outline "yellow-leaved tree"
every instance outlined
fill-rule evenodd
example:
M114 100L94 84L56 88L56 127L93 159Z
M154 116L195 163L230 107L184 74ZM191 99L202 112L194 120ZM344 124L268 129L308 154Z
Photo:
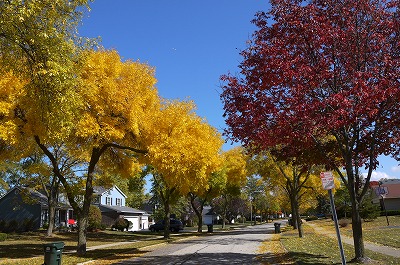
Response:
M147 133L149 123L160 109L160 102L155 86L154 69L145 64L129 61L122 62L117 52L101 50L99 51L88 51L83 54L79 63L80 71L75 74L79 85L76 89L82 102L74 107L73 113L66 112L65 115L71 115L74 120L73 126L59 134L57 128L52 127L42 119L41 112L35 112L40 106L41 99L28 93L31 85L28 81L23 82L8 73L2 73L11 81L0 83L0 90L10 92L0 99L1 110L4 114L0 124L4 129L9 128L8 135L2 131L1 137L9 143L24 143L25 147L36 146L46 155L54 175L62 182L70 203L73 208L78 220L78 254L82 255L86 254L86 228L88 224L88 214L93 192L93 182L100 171L131 173L139 169L138 163L140 159L139 155L147 152L141 137ZM13 83L14 92L6 89ZM53 133L64 136L54 137ZM25 82L29 84L24 86Z
M278 161L271 153L263 153L252 156L251 166L253 171L258 174L272 187L280 187L285 193L290 202L293 224L294 228L298 230L299 237L303 237L302 224L300 214L300 204L309 202L313 195L323 192L320 182L319 171L316 167L302 162L298 163L295 158L285 161Z
M227 183L227 177L224 170L222 161L221 162L221 167L218 171L212 172L209 178L207 186L201 189L196 188L192 191L190 191L188 195L192 208L196 215L198 220L197 225L198 225L197 230L200 234L202 232L203 218L203 210L206 203L210 203L212 199L220 195L225 189ZM222 154L220 158L222 159Z
M217 204L216 207L220 208L221 214L223 218L223 229L225 226L226 214L229 201L234 197L240 195L241 189L245 186L248 172L247 171L246 160L247 162L247 156L243 147L239 146L231 149L222 153L223 161L223 170L226 177L226 183L225 187L221 190L220 200L214 200L213 204Z
M77 28L84 10L87 6L87 0L66 1L62 0L31 0L27 1L15 0L1 1L0 8L0 99L0 157L5 160L11 159L18 160L35 153L38 146L35 140L54 146L54 150L58 149L57 145L68 138L74 125L76 110L82 101L78 92L79 80L76 76L78 58L81 47L78 43ZM49 182L45 187L50 187L52 195L56 190L56 186ZM51 235L52 225L49 226L47 235Z
M164 216L166 224L166 228L164 232L164 237L169 238L170 204L173 198L180 195L185 196L191 191L196 191L207 189L209 184L209 179L212 173L217 170L220 162L219 154L223 141L220 134L203 119L195 113L195 104L191 101L165 101L158 116L156 116L151 127L151 131L145 138L148 153L146 157L148 164L152 165L156 181L158 187L156 191L163 202L165 211Z
M122 62L120 57L116 51L99 50L101 51L89 51L83 56L84 60L80 74L82 85L80 93L85 103L79 111L79 116L71 138L66 147L69 155L83 162L85 169L84 193L83 203L79 204L74 196L73 185L61 175L59 177L67 192L69 200L78 216L79 237L78 242L78 252L83 254L86 250L86 242L85 229L87 225L87 218L93 192L93 181L100 169L123 174L131 175L140 169L139 165L140 155L146 153L146 147L142 141L142 135L147 134L149 123L160 109L160 103L155 84L154 69L145 64L131 61Z
M15 0L1 1L0 8L0 62L3 70L11 72L26 83L24 91L28 96L23 104L28 104L30 109L24 108L25 112L20 113L21 119L27 119L32 115L41 116L34 124L31 118L29 125L25 125L25 130L32 130L43 138L53 139L67 136L74 122L74 111L81 101L77 92L76 63L80 48L76 43L78 42L77 29L84 9L87 5L87 0L66 1L62 0L31 0L27 1Z

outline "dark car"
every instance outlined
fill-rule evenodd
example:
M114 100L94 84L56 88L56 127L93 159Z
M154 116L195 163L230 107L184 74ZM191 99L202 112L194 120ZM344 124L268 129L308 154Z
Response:
M172 219L170 221L170 230L173 231L178 232L181 230L183 230L183 225L181 221L180 220ZM161 221L159 221L152 225L150 225L149 230L153 231L151 232L158 231L156 232L161 231L165 229L165 221L163 220Z

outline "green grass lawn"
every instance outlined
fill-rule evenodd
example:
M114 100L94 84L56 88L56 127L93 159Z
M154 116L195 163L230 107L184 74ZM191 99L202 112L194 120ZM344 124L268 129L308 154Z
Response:
M106 230L94 233L87 233L87 247L111 244L118 242L132 242L127 244L120 244L116 246L104 248L97 250L88 251L85 257L78 257L75 253L77 242L77 235L75 232L65 233L54 233L54 237L46 238L43 232L35 232L16 234L9 234L7 240L0 243L0 265L7 264L34 265L42 265L44 260L44 244L62 241L65 245L62 256L62 265L70 265L92 260L96 260L96 264L110 264L139 255L144 254L142 248L148 246L162 243L196 235L197 227L185 227L185 233L177 234L173 234L170 240L164 240L162 231L153 233L147 230L139 232L123 232ZM233 225L228 225L223 229L227 230L242 226L247 224L237 224ZM214 231L222 230L222 225L214 225ZM208 226L203 226L203 230L207 230Z
M109 264L117 262L121 260L133 257L144 253L138 248L162 243L168 241L161 238L162 233L152 233L148 232L138 233L110 231L107 230L94 233L88 233L87 238L87 247L110 244L118 242L132 242L127 244L121 244L103 249L88 251L86 257L78 257L75 253L77 242L77 233L55 233L52 238L48 238L44 237L44 233L36 232L17 234L10 234L6 241L0 242L0 265L4 264L39 265L43 264L44 258L44 244L52 242L62 241L65 245L62 256L62 265L70 265L92 260L96 260L96 264ZM172 240L176 240L182 237L191 235L173 235Z
M143 254L147 250L142 247L168 242L162 238L163 232L153 233L147 231L131 233L105 230L95 233L88 233L87 242L88 247L119 242L132 242L127 244L121 244L103 249L88 251L86 257L78 257L75 253L77 241L77 233L57 233L51 238L45 238L43 232L16 234L11 234L6 241L0 242L0 264L39 265L43 264L44 258L43 244L60 241L64 242L65 246L62 258L62 265L72 265L91 260L96 260L95 264L103 265L115 263L121 260L128 259ZM266 250L273 243L276 250L275 254L279 259L279 264L316 264L341 264L339 249L336 240L319 234L315 234L314 230L304 224L304 238L299 238L296 230L283 228L279 244L279 238L272 242L264 242ZM367 222L363 224L365 240L400 248L399 242L400 234L400 216L391 216L389 220L390 227L387 226L385 217L380 217L372 222ZM397 259L366 250L366 255L374 259L374 264L400 264ZM173 234L171 240L176 240L186 237L196 235L197 227L188 227L184 229L190 233ZM326 219L313 221L320 226L334 231L333 221ZM353 246L344 244L346 259L349 260L353 258ZM341 228L341 234L351 236L351 224L346 227ZM228 225L225 229L233 229L247 224ZM221 225L214 225L214 231L222 230ZM261 257L265 262L276 257ZM288 252L278 251L283 246ZM207 231L207 225L202 227Z
M320 234L316 234L313 229L305 224L304 227L304 238L299 238L296 230L289 230L283 233L280 240L286 250L285 260L294 262L289 264L315 264L341 264L341 258L337 240ZM363 223L364 237L366 241L374 242L380 244L400 248L399 240L400 238L400 216L391 216L389 220L391 228L387 228L386 217L380 217L374 221ZM366 255L374 260L369 264L400 264L400 261L396 258L366 250ZM322 220L311 221L328 230L334 231L334 226L333 221L326 219ZM351 260L354 256L354 247L351 245L343 244L345 255L347 261ZM346 227L341 228L341 234L351 236L351 224Z
M400 216L388 216L389 226L387 224L386 217L381 216L375 220L367 222L363 222L363 232L364 240L367 241L379 244L393 247L400 248ZM334 231L334 224L332 220L328 219L324 219L320 220L311 221L325 228ZM340 227L341 235L352 237L352 227L350 223L347 227Z

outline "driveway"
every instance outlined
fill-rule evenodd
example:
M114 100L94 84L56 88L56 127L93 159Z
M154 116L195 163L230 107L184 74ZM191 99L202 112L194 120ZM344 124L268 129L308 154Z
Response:
M262 264L256 261L259 254L259 248L262 242L271 238L274 232L274 227L273 223L247 227L227 232L218 232L213 234L199 237L195 237L176 242L154 246L150 248L145 248L146 253L140 257L134 259L121 262L116 264L124 265L133 264L150 264L155 265L178 264L203 264L207 265L218 264Z

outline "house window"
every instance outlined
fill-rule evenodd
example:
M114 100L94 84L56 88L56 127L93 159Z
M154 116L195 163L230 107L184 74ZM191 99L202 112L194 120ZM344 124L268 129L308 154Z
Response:
M118 206L122 206L122 199L120 198L116 198L116 205Z
M110 197L106 197L106 205L112 205L112 198Z

